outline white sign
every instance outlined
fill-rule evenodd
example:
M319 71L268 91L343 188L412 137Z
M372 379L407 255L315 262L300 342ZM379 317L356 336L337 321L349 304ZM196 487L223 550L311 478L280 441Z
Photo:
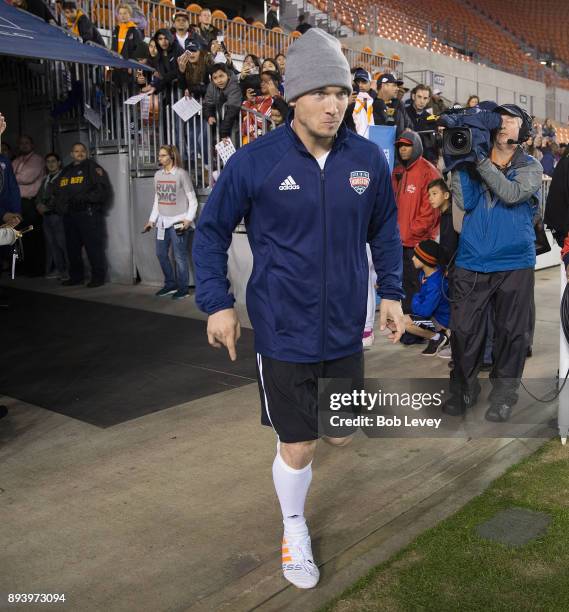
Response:
M180 118L185 122L195 115L201 111L202 107L193 97L187 97L183 96L177 103L172 106L173 109Z
M145 98L148 97L148 93L143 93L131 97L126 100L125 100L124 104L129 105L135 105Z
M236 150L231 140L227 140L223 139L215 147L215 148L222 160L225 165L229 159L236 151Z

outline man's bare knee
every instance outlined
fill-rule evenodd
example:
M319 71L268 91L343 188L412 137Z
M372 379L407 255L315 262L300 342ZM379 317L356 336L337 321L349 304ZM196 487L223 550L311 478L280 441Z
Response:
M280 443L280 455L288 466L294 469L301 469L307 466L312 461L316 445L316 440L293 443Z
M324 441L332 446L338 447L342 447L346 446L352 442L353 436L352 435L345 437L341 438L329 437L326 436L322 438Z

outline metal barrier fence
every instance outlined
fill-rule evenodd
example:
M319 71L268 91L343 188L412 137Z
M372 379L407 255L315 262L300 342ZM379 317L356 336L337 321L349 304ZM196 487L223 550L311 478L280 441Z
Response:
M174 87L166 96L151 95L137 105L122 105L122 120L129 127L126 142L129 153L131 171L134 176L143 176L155 171L158 166L158 154L161 144L172 144L177 146L190 173L197 190L210 190L223 166L222 160L215 146L221 141L220 128L223 112L217 114L215 124L210 126L204 116L203 109L185 122L174 112L173 107L183 95ZM258 137L268 132L274 126L274 122L267 116L252 109L241 107L239 118L232 130L231 141L236 148L242 147L254 138L245 138L253 129L255 133L254 137ZM201 105L203 100L197 100Z

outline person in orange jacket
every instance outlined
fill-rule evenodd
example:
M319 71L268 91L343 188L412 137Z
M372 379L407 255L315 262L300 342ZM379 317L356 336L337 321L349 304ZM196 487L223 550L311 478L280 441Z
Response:
M405 129L395 143L397 164L392 172L392 182L398 210L398 221L403 247L403 288L405 295L403 302L403 312L409 314L411 310L411 299L420 289L418 274L412 262L414 249L421 241L437 238L440 219L440 213L431 207L428 196L428 186L431 181L441 176L437 168L422 156L423 148L420 137L415 131Z

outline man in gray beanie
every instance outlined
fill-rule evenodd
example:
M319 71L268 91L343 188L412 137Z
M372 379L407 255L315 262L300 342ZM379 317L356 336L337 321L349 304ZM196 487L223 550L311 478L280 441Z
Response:
M288 49L285 94L292 109L283 129L275 130L238 150L225 166L200 217L192 250L196 274L196 303L208 315L207 334L212 347L226 346L232 360L236 359L236 343L241 332L227 278L227 252L234 229L244 217L253 256L253 271L247 287L247 307L255 335L262 424L271 426L277 435L277 451L273 466L273 479L283 516L282 567L285 578L299 588L312 588L319 582L319 571L313 557L304 508L312 477L312 462L318 438L343 447L354 430L319 424L318 401L318 379L327 378L364 379L362 337L366 314L368 271L366 241L370 246L381 294L380 329L384 330L388 322L396 331L391 338L397 343L404 329L402 310L402 251L390 173L386 158L375 144L348 131L342 123L352 86L350 69L337 40L321 30L313 27Z
M291 102L303 95L322 87L334 86L345 89L350 94L352 89L352 78L349 64L342 52L339 41L321 29L312 28L289 48L287 55L285 95L287 102Z

